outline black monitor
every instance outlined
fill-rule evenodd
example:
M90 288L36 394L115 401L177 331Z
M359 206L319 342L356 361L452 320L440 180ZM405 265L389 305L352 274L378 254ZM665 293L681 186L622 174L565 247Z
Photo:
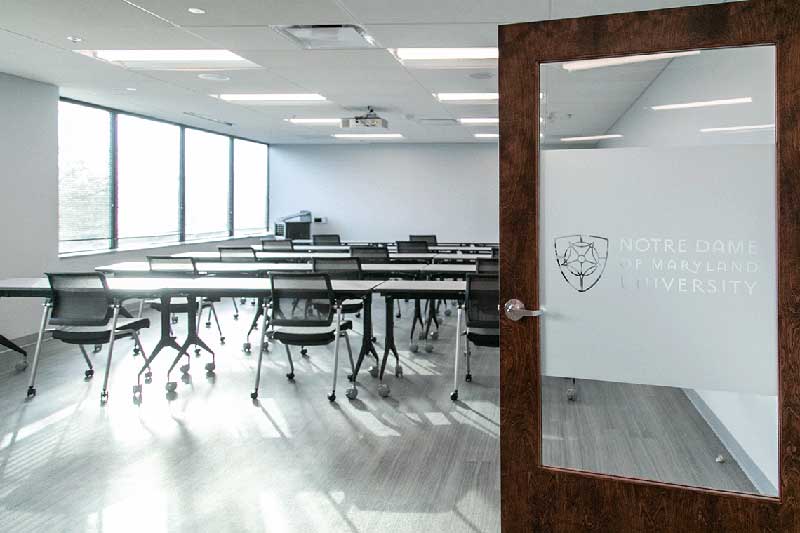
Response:
M285 238L295 240L307 240L311 238L311 222L295 221L287 221L285 224Z

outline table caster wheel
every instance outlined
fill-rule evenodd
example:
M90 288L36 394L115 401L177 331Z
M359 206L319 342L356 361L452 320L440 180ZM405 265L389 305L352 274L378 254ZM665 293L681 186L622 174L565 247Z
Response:
M256 305L256 301L254 300L253 300L250 302L252 306L255 306Z
M415 343L409 346L409 350L413 353L417 353L419 350L419 345Z
M382 383L378 386L378 390L379 396L385 398L389 396L390 394L390 389L388 385Z
M294 381L294 378L295 376L293 372L289 372L291 373L287 373L286 376L289 381Z
M190 370L190 365L188 364L184 364L186 365L182 365L180 368L181 373L185 374L189 372Z
M175 392L177 388L177 382L167 382L166 387L165 387L167 392Z
M453 401L457 401L458 399L458 391L456 390L451 393L450 398Z
M177 392L173 391L168 391L165 396L168 401L172 401L176 399L178 397Z
M179 321L178 317L176 316L172 316L171 319L172 324L177 324Z
M27 390L27 398L30 398L36 396L37 391L36 390L34 387L29 387Z
M238 320L239 319L239 315L238 314L234 314L233 317L234 320Z
M258 398L258 392L252 392L250 395L251 399L253 400L257 400ZM244 303L243 301L242 303Z
M353 374L348 374L347 377L348 381L351 382L353 381Z
M395 376L398 378L402 378L403 376L403 367L399 365L395 368Z
M145 383L148 384L152 383L152 372L149 372L149 371L144 374L145 379Z
M439 338L439 332L437 331L435 331L431 333L431 339L436 340Z
M94 374L94 370L93 369L89 369L84 372L85 378L87 380L92 378Z
M211 328L211 322L206 322L205 325L206 328Z
M226 338L223 336L218 340L220 340L220 344L223 344L224 346Z
M209 373L213 373L215 370L215 363L213 362L209 363L208 362L205 366L205 370Z
M574 402L576 400L577 392L576 394L576 389L572 388L568 388L567 391L567 397L568 401Z
M418 335L418 340L425 340L426 336L424 332L420 332Z
M330 402L335 402L336 398L336 396L334 392L331 393L327 395L327 397Z
M377 366L373 366L369 369L369 373L373 378L377 378L379 375L379 369Z
M191 384L192 380L192 378L190 374L188 373L184 373L181 377L181 381L185 384Z
M93 353L99 353L102 349L102 345L98 344L95 344L93 348Z
M355 400L358 396L358 390L355 388L350 388L352 389L347 389L346 393L346 397L350 400Z
M427 343L425 347L425 351L428 353L434 352L433 351L434 347L433 344L429 343Z
M134 394L133 397L133 404L137 406L141 405L142 401L142 399L140 395Z
M201 353L201 351L198 347L196 350L195 348L195 355L196 357L200 357Z
M307 349L304 348L300 350L302 351L300 352L303 357L308 357L308 354Z
M243 350L246 354L250 354L251 352L251 343L247 342L243 344Z
M446 309L444 312L444 315L449 317L450 316L452 315L452 311L450 309Z
M108 401L109 394L108 391L102 391L100 397L100 401L101 405L105 405Z
M241 304L245 304L247 300L246 298L240 298L240 302Z
M467 375L466 373L465 380L467 382L472 382L472 376L469 372Z
M27 360L22 360L24 361L17 362L14 367L16 372L22 372L26 370L28 366Z

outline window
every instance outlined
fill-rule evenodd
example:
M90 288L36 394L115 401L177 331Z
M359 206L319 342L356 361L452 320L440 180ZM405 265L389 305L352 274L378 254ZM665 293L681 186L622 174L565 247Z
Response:
M239 236L244 236L267 233L268 164L268 145L236 139L234 143L234 235Z
M123 248L144 244L179 241L180 235L180 128L175 125L119 114L117 127L118 167L118 247Z
M104 110L66 102L60 102L58 132L59 178L58 188L59 204L59 253L101 250L111 247L112 233L111 205L112 200L111 157L111 113Z
M193 129L186 129L185 148L186 233L186 240L229 236L230 150L230 138Z

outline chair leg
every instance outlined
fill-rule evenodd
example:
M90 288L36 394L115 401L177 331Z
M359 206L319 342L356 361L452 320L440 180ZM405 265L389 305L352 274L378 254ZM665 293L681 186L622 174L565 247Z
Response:
M141 299L139 303L138 313L137 314L137 318L142 318L144 308L145 300L143 299Z
M261 369L263 354L263 347L267 333L267 329L266 325L267 315L266 309L265 308L261 318L261 323L260 340L258 350L259 356L257 366L257 373L253 392L251 394L251 399L256 400L258 397L258 391L260 383ZM266 307L266 302L263 306Z
M456 337L456 341L454 361L454 389L449 397L453 401L458 400L458 377L460 354L461 331L461 327L463 312L463 304L459 303L457 314Z
M82 355L86 363L88 368L84 374L86 379L90 379L93 377L94 371L92 363L84 346L85 345L79 345Z
M334 356L334 366L332 390L328 397L329 401L333 402L336 398L335 394L338 375L339 347L340 341L339 343L340 335L339 335L341 324L341 305L337 303L336 315L337 319L336 328Z
M465 381L470 382L472 381L471 368L470 364L471 360L471 350L470 343L469 339L465 338L464 343L465 341L465 348L466 368L466 372Z
M210 309L210 314L213 314L213 317L218 330L221 345L225 343L225 336L223 335L219 320L215 309L215 305L211 304Z
M43 306L43 310L41 322L34 354L29 384L27 391L27 398L30 398L36 395L35 380L38 369L39 359L44 334L46 326L49 320L52 309L52 304L50 300L47 300Z
M284 345L287 356L288 361L289 363L290 369L289 373L285 374L288 380L293 381L295 376L294 371L293 361L292 358L291 351L288 345Z
M102 391L101 392L101 404L105 404L108 399L108 390L107 390L114 345L116 337L116 330L120 309L120 304L116 301L113 307L113 315L111 324L111 328L106 366Z
M144 365L137 375L137 383L133 388L133 401L135 405L140 405L142 401L142 392L141 377L142 371L146 369L145 378L146 383L150 383L152 379L152 372L150 366L150 362L148 359L141 342L140 337L137 331L131 331L131 334L138 349L144 359Z
M239 309L235 298L230 299L232 300L235 312L233 316L234 320L238 320L239 316Z

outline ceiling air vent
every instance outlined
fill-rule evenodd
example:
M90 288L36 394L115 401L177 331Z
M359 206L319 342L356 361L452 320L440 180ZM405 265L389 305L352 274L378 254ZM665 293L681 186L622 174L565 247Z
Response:
M352 25L293 25L289 26L272 26L273 29L295 42L300 46L306 49L316 50L323 49L362 49L373 48L377 46L373 38L360 26Z

